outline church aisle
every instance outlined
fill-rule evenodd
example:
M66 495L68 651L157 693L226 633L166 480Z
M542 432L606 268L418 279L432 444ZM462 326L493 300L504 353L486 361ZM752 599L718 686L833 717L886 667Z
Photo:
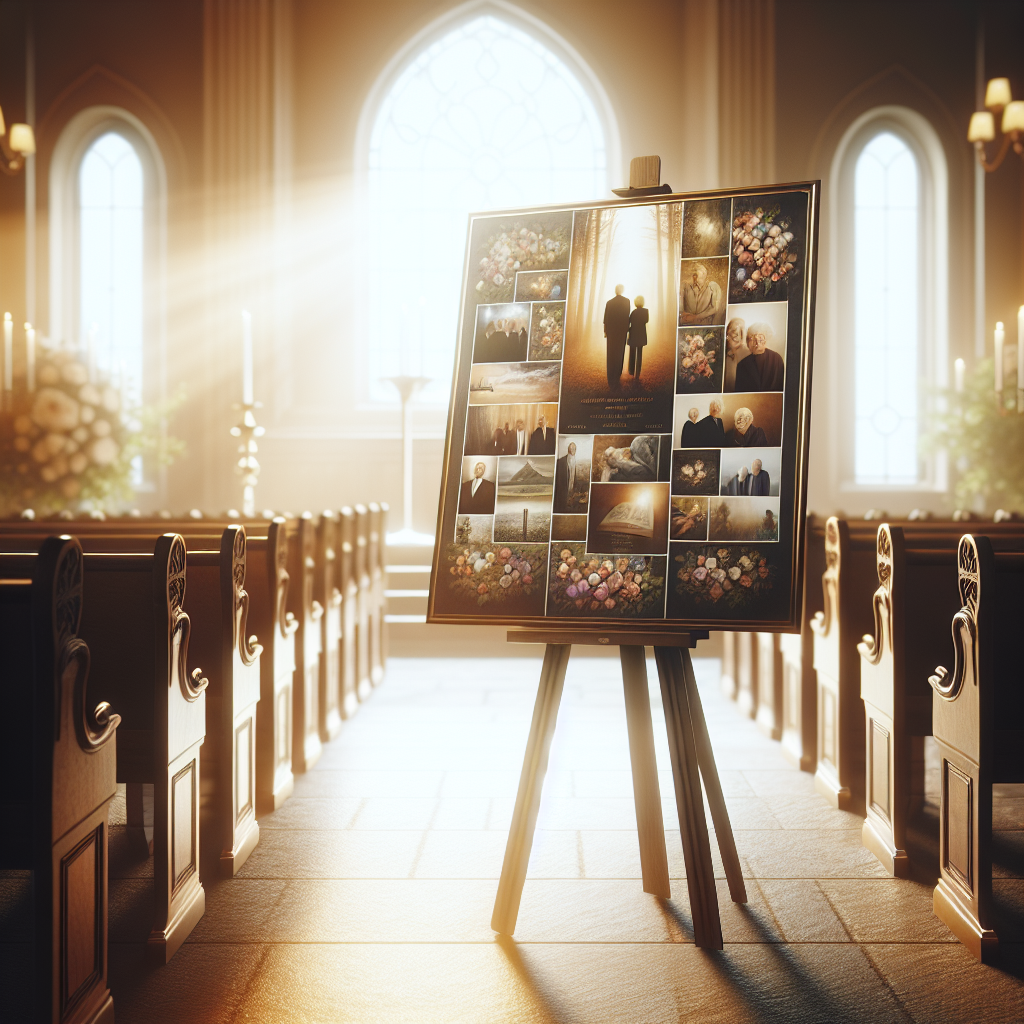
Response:
M698 659L695 665L748 887L749 905L730 904L716 849L726 949L708 953L693 946L678 829L667 829L673 900L663 902L642 892L622 692L617 658L573 656L569 668L515 941L497 941L489 925L539 673L538 659L390 660L387 677L280 810L261 819L260 843L236 878L221 882L207 872L207 914L169 965L153 971L145 966L136 907L145 865L112 863L110 972L118 1022L334 1022L425 1024L524 1022L954 1021L1001 1022L1019 1019L1024 992L1024 945L1005 945L1002 971L978 965L931 912L931 887L924 882L889 879L860 841L861 818L831 809L802 774L717 689L718 662ZM1021 787L1009 787L1000 803L1004 861L998 886L1023 905ZM654 662L648 665L666 826L677 822Z

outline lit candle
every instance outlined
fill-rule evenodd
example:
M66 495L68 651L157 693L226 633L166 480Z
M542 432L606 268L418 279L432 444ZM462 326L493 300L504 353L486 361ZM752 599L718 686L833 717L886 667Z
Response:
M11 313L5 312L4 318L4 390L9 391L13 390L13 323Z
M252 318L249 310L242 310L243 344L243 405L254 405L253 360L252 327Z
M36 333L31 323L25 322L26 342L26 382L27 390L31 392L35 390Z
M954 372L955 392L962 393L964 389L965 377L965 361L961 358L957 358L954 364Z
M89 380L92 384L96 382L96 347L98 332L98 325L93 323L88 333L87 350L87 359Z
M995 381L994 388L997 393L1001 393L1003 389L1003 371L1005 334L1003 322L997 322L994 335L995 361Z

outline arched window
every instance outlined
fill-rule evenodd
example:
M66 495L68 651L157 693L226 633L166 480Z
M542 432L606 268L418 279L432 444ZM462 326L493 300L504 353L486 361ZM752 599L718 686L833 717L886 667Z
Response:
M133 145L118 131L107 131L93 141L81 160L78 176L78 336L88 344L98 367L110 378L122 378L130 405L140 403L143 392L144 194L143 165Z
M380 379L403 372L434 378L424 398L447 402L468 213L475 211L600 198L608 189L608 118L598 114L601 98L582 67L572 70L566 52L558 54L524 26L492 13L480 13L427 40L386 79L373 103L367 136L368 206L367 264L369 292L365 370L371 400L394 402L395 391Z
M864 492L944 487L943 467L923 452L921 442L935 386L945 383L948 323L947 171L942 146L934 129L921 115L904 107L885 107L866 112L847 131L836 153L830 214L830 288L835 306L835 360L829 363L839 382L832 434L837 438L841 487Z

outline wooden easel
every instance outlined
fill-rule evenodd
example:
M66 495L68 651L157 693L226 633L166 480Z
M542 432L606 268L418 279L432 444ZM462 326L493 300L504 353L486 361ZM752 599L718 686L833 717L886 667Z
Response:
M498 934L514 934L528 865L552 737L572 644L619 646L622 670L644 892L667 899L671 894L646 671L645 646L654 646L663 700L695 940L698 947L723 949L723 939L707 823L703 812L702 777L733 902L747 902L741 868L689 654L698 640L708 638L707 630L681 634L534 630L509 630L508 642L546 644L539 688L491 924Z

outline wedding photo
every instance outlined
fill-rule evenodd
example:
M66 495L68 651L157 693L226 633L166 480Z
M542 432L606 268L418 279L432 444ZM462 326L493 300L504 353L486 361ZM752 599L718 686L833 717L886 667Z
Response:
M779 538L779 498L725 497L712 499L710 503L708 537L710 541L744 541L777 542Z
M525 360L528 350L528 330L532 307L527 303L504 303L495 305L482 305L477 307L473 354L474 362L492 362Z
M525 458L510 456L499 459L493 536L496 541L546 541L549 536L555 461L553 457Z
M517 362L513 363L475 363L471 369L469 405L479 405L557 402L558 398L560 375L560 364L556 362L542 363Z
M728 256L730 248L730 223L732 199L688 200L684 205L681 255L683 259L722 256Z
M648 435L595 435L593 445L593 457L592 480L599 482L643 482L668 479L670 471L671 448L668 436Z
M510 302L515 298L516 274L520 271L549 271L567 268L571 241L572 211L528 213L522 216L481 218L474 224L468 264L470 270L467 285L472 302L489 304Z
M587 508L594 439L593 435L558 435L556 455L553 512L561 514L585 513Z
M783 393L745 393L724 395L722 400L723 406L724 448L776 447L782 444Z
M532 308L529 347L529 360L560 360L562 355L565 302L532 303Z
M514 404L510 405L472 405L468 406L464 451L464 455L507 455L550 454L554 451L554 430L557 418L557 404ZM549 444L552 452L539 450Z
M571 287L566 309L559 429L563 433L604 433L634 431L669 433L675 384L678 245L681 225L681 203L578 210L574 222L570 277Z
M587 547L589 551L610 550L626 553L664 553L667 549L667 538L669 499L669 483L626 484L608 483L593 483L591 489L588 522Z
M725 335L724 392L784 391L788 306L788 302L766 302L743 305L731 305L727 307Z
M807 199L805 194L784 193L738 197L733 202L732 265L728 291L730 302L754 302L788 300L790 282L798 277L800 264L806 250Z
M677 449L672 454L672 465L671 488L673 495L715 495L719 493L720 463L723 453L721 449Z
M731 496L776 496L780 495L782 454L782 448L728 448L721 451L721 494Z
M698 498L673 496L671 500L669 536L671 540L706 541L708 537L708 515L709 499L705 497Z
M720 393L723 389L723 347L724 327L708 328L680 328L677 337L678 356L676 393Z
M679 290L679 308L678 327L689 327L723 325L725 316L729 268L728 256L719 258L683 259L680 265Z

